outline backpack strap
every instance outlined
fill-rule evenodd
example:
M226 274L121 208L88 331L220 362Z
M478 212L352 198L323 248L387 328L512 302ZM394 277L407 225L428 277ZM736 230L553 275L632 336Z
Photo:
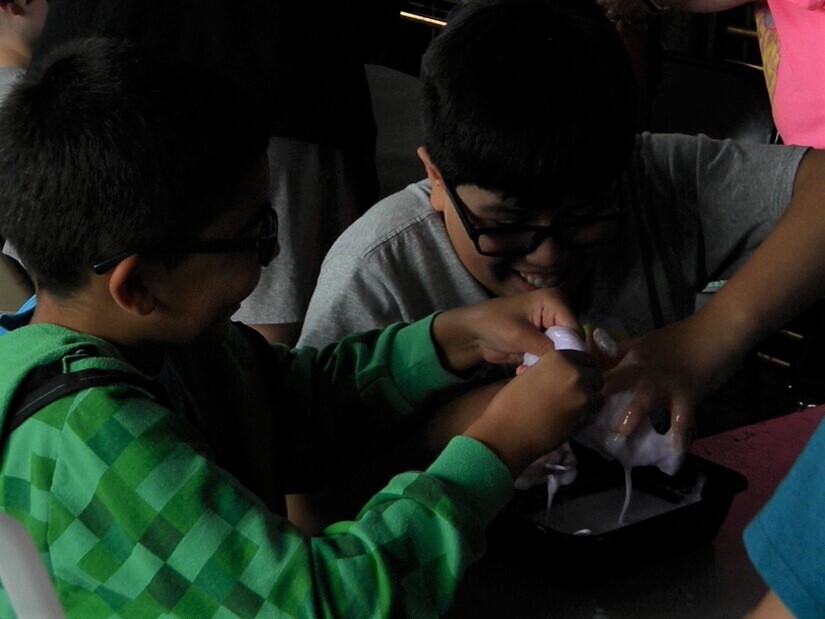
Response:
M73 372L66 372L64 359L60 359L38 367L28 374L18 387L7 410L0 436L0 453L2 453L5 443L12 432L33 415L48 405L64 397L89 388L114 385L132 386L146 393L156 400L165 403L167 399L162 386L140 375L120 370L90 369ZM84 347L81 351L73 351L72 356L78 358L78 352L84 357L98 356L96 349Z

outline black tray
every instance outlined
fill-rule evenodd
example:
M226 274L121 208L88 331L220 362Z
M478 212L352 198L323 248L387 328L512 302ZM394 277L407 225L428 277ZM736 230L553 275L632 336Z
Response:
M724 521L734 496L747 487L747 479L739 473L689 453L679 473L671 477L652 467L633 468L633 494L623 525L618 522L625 495L624 469L616 462L608 462L590 450L574 446L579 462L577 480L557 491L550 510L546 509L547 493L543 485L527 491L519 491L489 529L490 551L515 555L520 561L574 580L585 574L591 577L674 553L713 540Z

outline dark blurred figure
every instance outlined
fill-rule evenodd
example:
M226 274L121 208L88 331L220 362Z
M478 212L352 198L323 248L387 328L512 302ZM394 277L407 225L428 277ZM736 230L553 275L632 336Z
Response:
M55 46L70 39L94 34L129 38L159 53L206 65L235 80L259 100L267 113L270 132L270 196L282 223L282 252L278 264L264 270L260 284L234 317L260 329L270 341L295 343L323 256L342 230L376 200L375 128L363 63L373 58L391 37L400 2L384 0L324 4L274 2L270 0L241 0L229 3L206 0L159 3L141 0L51 0L50 13L32 62L38 62Z

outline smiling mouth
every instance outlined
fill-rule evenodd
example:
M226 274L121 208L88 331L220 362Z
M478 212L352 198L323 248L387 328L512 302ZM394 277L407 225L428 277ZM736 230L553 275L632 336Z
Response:
M517 271L518 275L525 281L532 286L538 288L547 288L559 286L565 279L563 272L559 272L550 274L542 274Z

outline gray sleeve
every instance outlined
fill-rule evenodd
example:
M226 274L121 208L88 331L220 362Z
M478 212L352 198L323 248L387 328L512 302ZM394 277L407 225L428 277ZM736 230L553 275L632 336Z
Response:
M796 171L806 149L798 147L718 141L702 136L646 136L647 148L643 148L648 176L678 208L665 209L675 218L670 223L677 230L689 231L695 226L699 240L698 268L709 280L729 278L772 230L791 198Z
M723 279L731 276L772 230L791 199L796 171L806 149L772 145L750 145L704 140L700 142L699 161L705 165L697 166L697 180L699 216L704 234L706 263L711 279Z

